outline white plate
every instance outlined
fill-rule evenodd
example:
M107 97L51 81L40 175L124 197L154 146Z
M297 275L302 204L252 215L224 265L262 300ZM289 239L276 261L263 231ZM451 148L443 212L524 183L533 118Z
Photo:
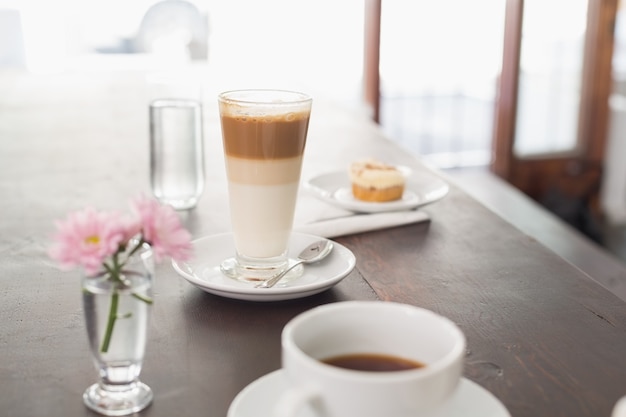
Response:
M510 417L509 413L502 403L488 391L477 384L463 377L459 386L451 399L434 413L430 413L427 417ZM288 386L287 380L282 370L276 370L256 380L243 389L235 398L229 408L227 417L249 417L270 416L275 402L279 396ZM311 410L304 408L296 417L316 417Z
M254 301L276 301L306 297L323 291L335 285L351 272L355 265L355 255L348 249L334 241L334 249L325 259L317 263L304 266L303 274L297 278L275 287L266 289L260 288L254 288L254 283L241 282L223 275L220 270L220 265L223 260L233 256L235 251L232 233L209 236L192 241L195 256L192 260L185 262L172 262L174 269L190 283L207 292L224 297ZM293 259L308 245L323 238L311 235L298 233L292 233L289 246L288 256Z
M304 183L304 188L320 199L334 205L351 211L367 213L406 210L411 209L434 202L444 197L449 192L449 187L446 182L433 175L426 172L416 173L405 167L398 167L407 174L405 190L403 196L400 200L385 202L366 202L355 199L352 193L350 181L347 171L336 171L319 175L310 179Z

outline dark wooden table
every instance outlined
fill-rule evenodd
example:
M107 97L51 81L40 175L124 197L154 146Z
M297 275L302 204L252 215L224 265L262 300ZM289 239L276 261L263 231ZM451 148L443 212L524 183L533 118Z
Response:
M514 416L608 416L615 402L626 393L626 304L562 258L493 213L452 183L450 193L442 200L425 208L432 221L335 239L353 251L357 259L356 269L334 288L309 298L269 303L237 301L208 294L185 282L166 262L157 268L155 303L142 379L154 389L155 401L142 416L225 416L230 403L238 392L255 379L280 367L280 333L284 324L295 315L317 305L345 300L390 300L429 308L454 320L467 335L468 345L464 375L496 395ZM80 399L84 389L97 379L89 356L80 299L79 273L59 271L46 255L54 220L88 204L104 209L125 207L130 196L149 192L147 120L142 74L81 74L33 76L0 74L0 368L0 416L90 416ZM352 159L372 155L423 170L419 161L383 137L373 123L327 103L315 101L303 175L345 167ZM198 207L182 217L195 238L227 230L226 189L217 114L211 98L206 109L207 187ZM322 204L303 194L298 204Z

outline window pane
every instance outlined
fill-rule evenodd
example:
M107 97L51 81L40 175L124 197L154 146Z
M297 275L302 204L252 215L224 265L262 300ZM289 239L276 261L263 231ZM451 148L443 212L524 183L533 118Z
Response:
M516 132L514 151L520 157L549 153L573 151L577 143L577 130L587 10L587 0L525 0L524 7Z
M486 165L490 158L496 84L501 66L505 0L412 0L389 0L382 3L381 54L381 123L390 136L437 166L444 167L468 165Z

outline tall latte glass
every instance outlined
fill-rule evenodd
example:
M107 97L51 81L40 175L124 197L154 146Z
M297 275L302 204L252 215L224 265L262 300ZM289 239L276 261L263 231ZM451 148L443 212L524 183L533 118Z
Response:
M230 211L236 252L233 257L225 260L221 266L222 272L228 276L245 281L263 281L280 272L288 266L287 252L289 239L291 233L312 102L310 97L301 93L277 90L242 90L222 93L218 97L229 192Z

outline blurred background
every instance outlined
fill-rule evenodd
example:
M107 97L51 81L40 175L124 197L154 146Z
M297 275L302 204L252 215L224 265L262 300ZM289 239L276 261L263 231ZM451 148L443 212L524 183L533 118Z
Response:
M207 68L204 81L213 91L259 86L303 90L372 116L389 136L429 164L458 176L470 170L496 173L601 245L621 233L626 222L626 168L621 160L626 154L626 26L622 4L616 0L246 0L0 0L0 70L43 76L59 76L79 71L117 72L174 69L200 64ZM587 87L591 66L603 58L593 53L590 30L610 32L608 85L606 117L585 109L585 97L596 94ZM570 155L558 175L534 165L537 175L520 182L520 164L497 169L502 154L510 160L548 160L554 155ZM509 84L506 51L516 50L513 84ZM515 107L507 110L507 85L514 85ZM581 120L594 120L586 130L597 133L584 136ZM368 85L367 71L377 73L377 85ZM372 88L378 100L373 104L363 98ZM612 17L596 17L613 3ZM539 190L529 186L527 182L548 184ZM509 123L508 136L502 134L503 119ZM372 49L376 52L375 64L371 64ZM502 152L502 140L510 146ZM567 182L567 187L551 186Z

